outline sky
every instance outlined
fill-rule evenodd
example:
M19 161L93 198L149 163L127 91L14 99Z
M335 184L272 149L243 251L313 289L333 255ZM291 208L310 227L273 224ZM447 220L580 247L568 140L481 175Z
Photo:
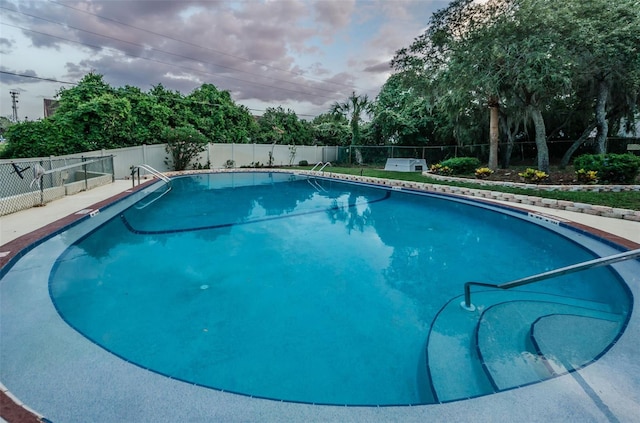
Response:
M206 82L231 93L234 102L247 106L254 115L261 115L268 106L293 110L301 118L310 119L329 110L332 103L345 101L352 92L374 99L391 73L389 62L397 50L407 46L425 30L432 13L448 5L448 0L202 0L198 1L144 0L0 0L0 116L12 117L11 91L18 92L18 119L36 120L43 117L43 98L53 98L62 87L70 88L89 72L100 73L111 87L135 86L146 92L158 84L186 95Z

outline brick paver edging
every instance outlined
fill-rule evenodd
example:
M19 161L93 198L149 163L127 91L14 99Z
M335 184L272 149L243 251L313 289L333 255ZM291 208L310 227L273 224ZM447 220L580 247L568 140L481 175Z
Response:
M350 181L354 181L386 186L406 188L431 192L470 196L514 203L582 213L599 216L640 222L640 210L634 210L552 199L526 195L504 193L485 189L478 189L408 181L335 173L324 171L323 172L292 169L248 168L228 169L197 170L177 172L167 172L166 174L172 176L200 173L233 172L281 172L324 177ZM617 192L622 191L640 191L640 185L542 185L524 184L495 181L482 181L478 180L473 183L492 185L499 185L523 188L545 189L551 191L572 191L587 190L604 192L609 191ZM450 181L470 182L464 178L444 177L436 175L440 179ZM431 178L435 176L429 173L423 173Z
M391 180L379 178L324 172L301 172L320 176L326 176L338 179L356 181L388 186L394 186L425 191L458 195L463 195L522 204L583 213L600 216L640 222L640 211L589 204L524 195L505 193L487 190L444 185L397 180ZM638 191L640 191L640 186L635 186Z
M558 185L534 184L476 179L471 180L468 178L455 177L439 175L428 172L422 172L424 176L438 180L450 182L469 182L481 185L489 186L500 186L516 188L533 189L545 191L553 191L576 192L588 191L595 192L612 192L635 191L640 192L640 185L572 185Z

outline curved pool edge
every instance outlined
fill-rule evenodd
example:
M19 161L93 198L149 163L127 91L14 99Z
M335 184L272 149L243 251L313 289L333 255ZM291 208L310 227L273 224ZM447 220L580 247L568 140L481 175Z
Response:
M106 369L85 369L86 373L103 382L109 391L98 390L101 396L92 400L101 404L100 409L120 413L124 410L113 410L115 404L126 404L133 412L131 420L145 421L151 416L141 412L142 408L161 418L184 406L190 409L195 421L212 419L277 421L283 418L298 421L357 420L382 419L389 420L418 421L426 417L454 419L468 417L471 412L476 420L485 421L490 419L514 417L514 404L520 404L518 411L524 419L531 418L532 406L540 420L555 420L568 416L568 420L583 418L594 421L594 415L602 416L602 421L610 421L607 409L622 421L633 412L640 398L640 387L628 383L622 391L612 381L623 381L633 375L640 376L640 369L632 364L637 355L629 357L629 338L639 336L640 322L634 312L627 331L634 326L632 335L627 332L612 350L624 348L623 360L618 357L610 358L611 351L597 362L579 372L580 380L569 375L537 385L454 403L408 407L353 407L319 406L247 398L169 380L160 380L142 369L130 369L131 365L96 354L94 360L102 365L106 362ZM35 232L45 235L21 248L0 271L4 271L41 242L87 219L86 215L69 222L58 222ZM567 221L563 223L618 248L640 248L638 244L579 223ZM93 209L102 210L132 194L124 193L99 203ZM593 381L608 388L596 398L585 388L592 385ZM618 406L603 409L597 399L610 392L606 399ZM640 282L636 281L631 288L634 294L634 305L638 305L640 294ZM112 377L119 373L127 383L123 390L114 384ZM49 386L64 388L63 378L46 381ZM154 407L155 397L164 399L166 405ZM505 206L526 214L526 208ZM631 376L620 364L631 365ZM495 203L474 198L473 202ZM153 410L141 407L141 403L148 404ZM157 385L157 389L151 389L151 385ZM393 185L391 181L382 186ZM493 414L486 414L490 408Z

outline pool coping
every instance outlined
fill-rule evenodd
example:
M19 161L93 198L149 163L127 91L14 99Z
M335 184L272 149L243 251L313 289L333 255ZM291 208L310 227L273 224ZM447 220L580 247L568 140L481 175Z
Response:
M442 188L457 188L440 185L416 183L399 180L392 180L351 175L313 172L282 169L225 169L223 170L211 170L178 172L172 173L172 176L200 173L243 172L274 172L293 173L311 176L321 176L326 178L351 181L388 187L397 187L433 193L441 193L450 196L468 199L468 194ZM83 220L89 218L89 213L79 214L75 213L50 223L43 227L15 239L3 245L3 249L11 248L10 253L0 258L0 277L27 252L39 244L77 224ZM565 221L564 224L580 232L607 242L613 246L618 246L628 249L635 249L640 248L640 244L595 228L572 221ZM37 420L8 420L12 423L16 421L48 421L43 417L16 398L0 383L0 402L3 410L2 417L5 417L4 409L18 407L23 413L27 413ZM88 208L92 211L100 211L112 205L157 181L152 179L131 189L98 202ZM525 208L528 204L520 202L524 207L520 207L516 205L498 205L498 207L514 210L525 214L530 211ZM471 201L487 204L496 207L496 203L492 201L492 197L479 195ZM554 220L558 217L548 216Z

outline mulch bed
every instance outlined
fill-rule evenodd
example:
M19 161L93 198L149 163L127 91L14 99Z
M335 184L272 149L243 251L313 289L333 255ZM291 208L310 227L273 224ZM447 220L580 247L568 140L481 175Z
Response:
M573 169L568 168L563 170L551 170L549 173L549 177L538 183L545 185L562 185L579 184L577 178ZM520 173L524 170L512 169L498 169L490 176L486 180L509 182L528 183L517 174Z

